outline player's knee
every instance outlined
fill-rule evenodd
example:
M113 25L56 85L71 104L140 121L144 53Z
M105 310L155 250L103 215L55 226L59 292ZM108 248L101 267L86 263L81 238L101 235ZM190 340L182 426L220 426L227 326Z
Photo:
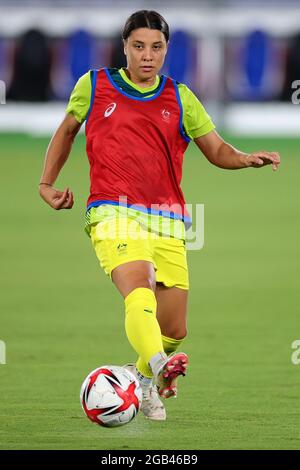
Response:
M155 273L153 268L147 265L143 266L137 264L133 264L129 266L121 266L115 269L112 273L112 279L115 284L120 291L124 298L133 290L139 288L146 288L150 289L155 293L156 284Z
M151 289L154 293L155 291L156 285L155 278L149 273L140 273L135 273L131 278L131 283L130 281L131 287L132 289L141 288L146 288Z

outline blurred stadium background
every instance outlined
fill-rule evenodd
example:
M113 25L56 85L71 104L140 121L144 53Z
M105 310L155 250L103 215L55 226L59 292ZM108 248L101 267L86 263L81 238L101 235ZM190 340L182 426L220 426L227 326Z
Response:
M189 85L204 102L216 121L218 126L235 133L249 134L254 133L278 135L278 131L290 135L299 133L298 109L291 107L292 83L300 77L300 0L282 2L273 0L257 1L191 1L181 2L166 0L162 3L155 1L135 1L115 0L112 6L108 1L88 0L84 2L63 0L47 1L38 0L6 1L1 0L0 33L0 76L7 86L7 107L0 112L0 130L23 130L44 133L54 129L71 91L78 78L89 69L104 66L119 67L125 65L121 44L120 32L125 18L135 9L144 8L158 9L168 18L172 33L168 57L163 72ZM43 106L17 105L12 103L43 103ZM33 114L32 119L28 119L28 112Z
M62 448L110 449L299 448L299 367L291 364L291 343L299 337L299 191L300 105L292 104L293 82L300 79L300 2L275 0L145 1L0 0L0 78L6 85L6 97L0 104L1 256L0 339L7 345L7 365L0 365L0 449ZM167 18L172 32L169 53L163 72L187 84L199 97L215 121L218 131L234 145L245 151L264 149L281 151L283 162L277 174L270 169L227 172L211 166L191 144L185 162L183 186L188 203L205 203L205 245L203 251L189 253L191 277L189 336L183 348L191 355L191 374L182 384L177 402L167 403L169 419L165 424L146 422L141 415L132 424L111 433L93 427L84 417L78 402L79 386L89 371L103 363L124 363L134 359L123 330L123 303L110 282L99 269L90 245L83 231L84 207L88 192L88 172L83 136L77 137L71 157L57 183L60 188L69 185L75 193L76 203L72 211L56 212L45 206L37 194L37 186L49 137L62 119L69 95L78 77L91 68L124 66L120 34L123 23L134 10L158 9Z

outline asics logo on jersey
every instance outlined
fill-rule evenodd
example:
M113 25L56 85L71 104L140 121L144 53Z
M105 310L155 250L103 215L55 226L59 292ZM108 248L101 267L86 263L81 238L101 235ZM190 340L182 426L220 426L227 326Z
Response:
M109 117L114 111L117 105L115 104L117 103L111 103L105 111L104 114L105 117Z

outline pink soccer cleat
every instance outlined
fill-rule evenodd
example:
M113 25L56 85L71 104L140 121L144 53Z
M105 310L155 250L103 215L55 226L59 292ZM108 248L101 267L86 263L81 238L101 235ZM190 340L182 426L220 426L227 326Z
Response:
M179 375L185 376L188 363L188 356L184 353L176 353L173 355L168 357L167 361L159 371L156 377L156 383L158 390L159 395L163 398L176 397L177 395L177 379Z

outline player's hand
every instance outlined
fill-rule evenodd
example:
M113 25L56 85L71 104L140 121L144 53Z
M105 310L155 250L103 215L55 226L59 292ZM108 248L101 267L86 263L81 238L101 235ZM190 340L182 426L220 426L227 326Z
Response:
M68 187L63 192L58 190L57 190L51 186L45 185L39 185L39 191L40 195L46 203L50 205L53 209L57 210L64 209L69 209L73 208L74 200L73 194Z
M250 167L251 166L257 168L272 164L272 167L273 171L277 170L280 164L280 156L278 152L277 152L258 151L247 156L246 159L246 166Z

